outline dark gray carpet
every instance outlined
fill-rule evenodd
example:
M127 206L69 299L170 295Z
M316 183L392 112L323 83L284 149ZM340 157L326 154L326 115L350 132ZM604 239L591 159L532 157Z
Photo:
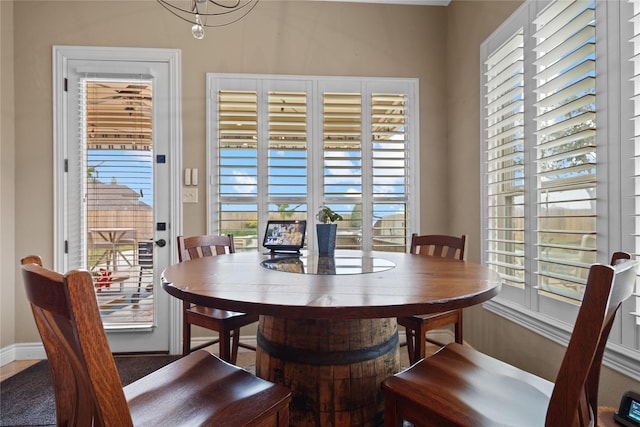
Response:
M54 394L48 361L44 360L11 377L0 383L0 426L6 427L31 426L56 426ZM177 359L180 356L152 355L144 356L118 356L114 358L120 375L123 386L128 384L144 376Z

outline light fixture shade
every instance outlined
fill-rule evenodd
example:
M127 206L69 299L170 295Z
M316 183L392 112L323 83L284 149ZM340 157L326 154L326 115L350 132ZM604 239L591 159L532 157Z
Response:
M250 12L255 7L259 0L157 0L160 4L173 14L183 20L193 24L192 30L194 37L200 39L204 37L204 27L216 27L228 25L238 21Z

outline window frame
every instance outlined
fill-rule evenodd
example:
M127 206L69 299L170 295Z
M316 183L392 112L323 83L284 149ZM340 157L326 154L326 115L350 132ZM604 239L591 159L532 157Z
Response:
M420 156L419 101L419 80L414 78L394 78L344 77L207 73L207 196L207 233L220 233L218 227L217 160L217 90L258 90L258 115L267 114L264 97L271 90L307 90L307 132L308 136L307 169L307 237L304 242L308 248L315 248L315 214L324 203L323 163L323 120L322 99L325 92L356 91L362 95L363 115L362 119L363 169L363 185L372 185L373 172L365 173L365 168L371 167L371 153L365 154L364 145L371 142L370 117L371 94L384 91L406 94L407 148L405 157L406 199L406 251L408 247L411 233L420 229L419 205L419 160ZM258 250L261 250L261 232L266 225L268 214L268 205L273 203L258 194ZM266 169L258 173L258 186L267 186L268 173ZM362 206L374 206L375 202L370 193L362 195ZM372 223L372 215L362 208L362 224ZM362 227L363 243L371 236L371 227ZM267 156L265 143L258 150L258 156ZM325 202L343 204L343 200L332 198ZM258 129L266 128L265 123L258 123ZM362 250L373 250L365 245Z
M629 81L631 77L628 61L631 56L629 21L630 5L626 2L612 2L596 0L596 86L597 196L597 262L607 264L613 250L624 250L631 253L638 253L633 237L634 204L632 190L633 154L630 142L632 136L631 118L633 113L627 94L631 93ZM487 265L487 226L488 222L486 136L486 87L485 60L522 27L524 32L525 87L525 176L528 181L525 185L525 290L520 290L504 284L500 295L483 305L485 309L562 345L567 346L579 305L558 299L540 297L536 288L536 216L535 142L533 77L535 73L533 47L534 19L550 2L527 1L481 44L480 66L481 76L480 134L481 162L481 225L481 262ZM632 378L640 376L640 326L633 325L628 316L618 314L606 350L604 360L605 365ZM635 298L630 298L621 308L619 313L635 312Z

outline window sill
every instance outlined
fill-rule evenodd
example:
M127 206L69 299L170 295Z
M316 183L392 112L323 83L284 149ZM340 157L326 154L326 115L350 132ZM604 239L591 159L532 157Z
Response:
M483 308L499 316L511 321L540 335L560 345L567 346L570 338L572 328L568 325L557 321L549 316L527 310L520 306L510 301L498 298L483 304ZM632 350L618 344L608 343L605 352L603 363L606 366L618 372L631 378L640 378L640 352Z

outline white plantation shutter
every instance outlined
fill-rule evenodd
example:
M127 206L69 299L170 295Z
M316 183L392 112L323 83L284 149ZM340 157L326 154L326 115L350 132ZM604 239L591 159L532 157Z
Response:
M307 219L307 243L315 243L315 215L320 206L329 206L345 218L338 222L337 248L405 251L409 224L417 224L418 167L417 128L408 118L417 112L417 85L415 80L391 79L374 80L280 76L233 76L209 74L208 78L210 115L209 138L211 177L209 215L209 232L234 233L238 250L259 248L267 219Z
M373 229L375 250L404 252L410 235L407 231L407 194L408 180L407 157L409 150L406 128L407 122L405 93L379 93L371 93L371 143L373 214L375 220Z
M217 163L214 169L216 173L217 196L213 204L213 215L217 220L212 234L233 234L239 251L247 247L258 248L257 239L242 239L243 236L257 236L258 214L258 131L257 127L258 117L257 107L258 97L256 90L219 90L216 95L218 99L217 121L218 125L217 134Z
M342 198L346 195L341 188L346 180L350 181L350 195L356 198L362 198L362 95L358 93L334 93L324 92L323 97L323 139L324 167L325 171L323 179L324 183L324 198L330 201L335 198Z
M489 310L563 345L567 344L584 289L590 264L608 263L613 251L640 252L640 203L640 119L640 0L619 1L576 1L562 0L546 2L528 0L481 45L481 57L484 63L482 108L483 158L482 260L500 273L505 284L499 296L483 305ZM639 376L640 346L640 296L623 303L609 336L604 364L633 378Z
M87 103L86 83L82 79L77 86L78 99L77 110L78 119L76 123L78 127L75 131L74 138L78 143L69 145L65 168L68 176L67 185L67 206L68 212L64 217L67 240L65 244L65 251L68 257L65 269L86 269L88 264L87 258L88 254L87 246L88 242L87 209L86 189L89 170L87 166L87 133L86 129Z
M362 248L362 206L363 184L362 143L362 93L323 92L322 96L323 144L323 204L330 207L336 212L350 219L337 223L343 238L337 240L337 248L358 249Z
M631 34L632 38L629 42L631 46L629 55L632 66L631 74L630 78L632 90L632 115L631 119L632 125L632 138L629 142L633 148L633 165L632 174L634 183L632 196L634 200L633 224L633 228L630 233L633 237L635 253L640 255L640 0L630 0L630 12L632 16L630 20L632 29ZM635 317L635 326L640 325L640 282L637 282L636 287L634 310L631 314ZM636 348L640 348L640 337L636 340ZM635 333L640 336L640 332ZM623 306L623 310L627 307ZM640 329L636 326L636 330Z
M523 32L520 28L505 44L492 53L485 62L486 86L486 111L485 136L487 179L487 243L486 262L499 272L505 284L523 289L524 283L525 248L524 244L525 186L524 143L524 89Z
M307 163L308 134L307 121L307 96L306 92L270 91L268 95L268 130L269 134L268 153L268 185L269 217L275 219L306 219L308 186Z
M596 190L595 21L595 4L591 1L556 1L540 13L535 21L536 59L535 63L536 125L537 195L538 199L537 254L538 285L540 290L578 300L582 297L589 266L596 261Z

